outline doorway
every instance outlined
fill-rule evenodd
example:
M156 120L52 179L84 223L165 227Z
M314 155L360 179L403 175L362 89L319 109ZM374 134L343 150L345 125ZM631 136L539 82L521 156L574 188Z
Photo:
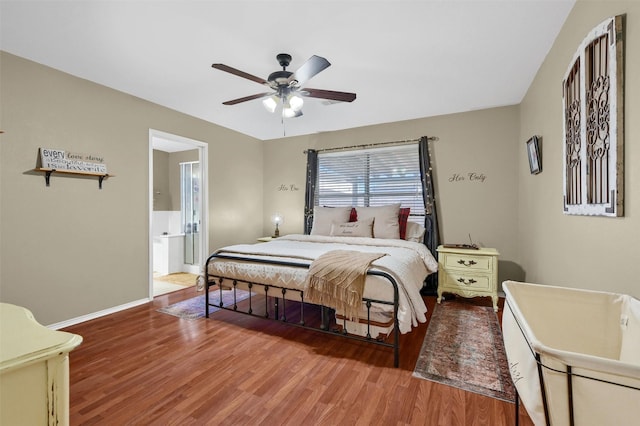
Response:
M149 136L149 298L181 288L167 283L154 280L154 275L166 275L180 277L180 281L185 281L181 274L199 274L204 267L202 254L208 253L208 144L195 140L151 129ZM189 163L188 171L183 163ZM185 182L189 182L189 188L185 187Z

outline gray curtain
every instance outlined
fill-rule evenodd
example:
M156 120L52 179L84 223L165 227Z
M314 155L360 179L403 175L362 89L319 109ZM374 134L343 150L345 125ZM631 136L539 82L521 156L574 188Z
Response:
M432 165L428 143L429 143L429 138L425 136L420 138L419 145L419 156L425 215L425 233L424 242L436 259L438 258L437 248L440 243L440 239L438 227L436 200L434 189L432 174ZM437 272L428 276L423 289L423 293L434 293L437 288Z
M307 150L307 176L305 192L304 234L309 234L313 223L313 213L315 202L315 188L318 170L318 155L316 150Z

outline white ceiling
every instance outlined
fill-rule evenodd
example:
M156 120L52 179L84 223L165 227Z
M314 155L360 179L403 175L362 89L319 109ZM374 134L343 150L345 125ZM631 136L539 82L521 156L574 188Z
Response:
M391 1L326 0L140 1L8 1L0 1L0 46L2 50L263 140L364 126L520 103L576 0L473 0ZM211 63L222 63L262 78L280 69L275 57L280 52L294 56L289 71L294 71L314 54L327 58L333 64L308 82L307 87L358 93L355 102L329 104L319 99L305 98L302 117L283 120L278 114L267 113L259 99L227 107L221 102L266 91L260 84L211 68Z

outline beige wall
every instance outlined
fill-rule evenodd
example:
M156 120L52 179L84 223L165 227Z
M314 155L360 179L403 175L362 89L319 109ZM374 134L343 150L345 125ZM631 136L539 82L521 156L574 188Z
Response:
M237 133L3 52L0 58L1 115L0 174L0 300L28 307L42 324L52 324L147 298L149 291L149 128L209 143L210 226L209 241L211 250L228 244L255 240L263 231L262 142ZM103 155L113 177L106 180L103 189L99 191L97 180L52 176L50 187L45 187L44 176L30 172L35 167L39 146ZM233 164L243 173L233 173L233 179L229 179L228 164Z
M167 152L157 150L153 150L153 210L158 211L168 211L172 210L171 203L171 189L169 178L169 153Z
M520 136L518 146L519 175L519 229L520 261L530 282L621 292L640 297L640 247L640 158L640 37L640 1L598 1L578 0L521 105ZM562 214L562 159L563 127L561 82L578 46L591 29L607 18L626 12L625 129L625 216L620 218L570 216ZM538 175L529 175L524 141L534 134L542 136L543 152L543 172Z
M180 163L187 162L198 161L198 150L188 150L190 151L174 152L169 154L168 167L170 190L170 210L177 211L181 211Z
M512 106L359 128L354 129L265 142L264 155L264 206L265 235L271 235L273 228L269 220L271 214L277 210L285 215L285 221L281 229L282 234L303 232L303 219L306 169L306 157L302 151L308 148L317 149L412 139L422 136L436 136L440 139L432 144L435 182L442 242L455 243L469 242L469 233L473 241L483 246L497 248L500 253L500 279L523 279L522 272L518 264L517 223L517 191L519 132L519 108Z
M635 141L640 133L640 48L640 1L578 1L521 105L263 142L2 52L0 59L0 124L5 133L0 136L0 300L26 306L46 325L147 298L148 294L149 249L148 158L150 128L209 143L210 249L240 242L250 242L274 231L268 217L277 210L285 215L282 233L302 233L306 158L302 150L410 139L425 135L440 137L433 145L435 180L442 241L467 242L469 233L476 243L500 250L500 278L623 292L640 297L636 282L640 272L640 222L638 198L640 191L640 149ZM566 216L562 214L562 134L561 81L575 49L589 31L603 19L619 13L627 13L626 51L625 218L609 218ZM102 154L115 177L105 181L103 190L98 190L96 180L53 176L50 188L45 188L43 176L32 173L39 146ZM533 134L543 137L543 173L530 176L524 142ZM484 182L468 180L469 172L486 176ZM229 163L242 172L229 177ZM456 174L466 179L452 181Z

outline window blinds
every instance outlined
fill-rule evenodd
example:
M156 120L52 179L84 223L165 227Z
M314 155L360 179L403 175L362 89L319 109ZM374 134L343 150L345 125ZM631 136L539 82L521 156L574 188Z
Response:
M345 206L378 206L396 203L401 203L401 207L410 207L410 220L419 223L424 223L424 209L419 160L418 144L405 145L349 151L318 153L318 173L315 188L315 205L336 207Z

